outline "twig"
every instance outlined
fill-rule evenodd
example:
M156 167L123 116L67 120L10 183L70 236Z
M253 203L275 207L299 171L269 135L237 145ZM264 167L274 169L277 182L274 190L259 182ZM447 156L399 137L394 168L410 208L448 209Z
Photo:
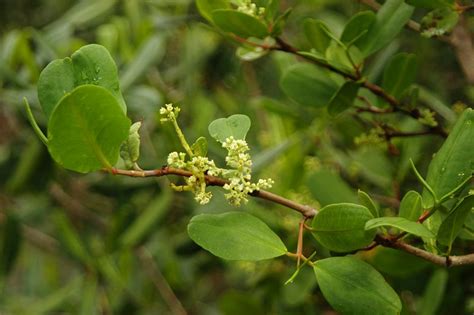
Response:
M256 190L248 195L267 200L297 211L301 213L305 218L309 218L313 217L317 214L317 210L307 205L303 205L278 195L264 190ZM133 177L158 177L172 175L185 177L189 177L193 175L191 172L184 170L165 166L160 169L139 171L133 170L112 169L111 173L115 175L121 175ZM226 180L214 176L206 175L205 177L207 185L212 186L224 186L227 182Z
M383 99L392 107L394 111L402 113L416 119L422 118L420 111L416 109L410 110L404 109L399 101L394 97L388 93L381 87L375 84L351 74L338 69L331 65L311 58L302 54L295 48L281 38L276 38L278 45L277 47L273 47L272 49L289 53L300 57L310 62L340 75L349 80L355 81L359 81L363 80L361 84L364 88L368 89L371 93ZM437 134L443 137L447 137L447 133L439 124L435 127L430 127L431 133Z
M377 243L385 247L387 247L401 250L408 253L426 260L430 262L441 266L448 267L458 266L465 265L470 265L474 264L474 253L465 255L457 256L441 256L431 253L398 240L392 240L388 239L378 236L376 239Z

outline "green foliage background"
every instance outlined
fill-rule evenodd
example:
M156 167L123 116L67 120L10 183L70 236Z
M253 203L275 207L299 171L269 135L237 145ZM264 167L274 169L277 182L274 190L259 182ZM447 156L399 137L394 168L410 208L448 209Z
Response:
M207 126L214 119L240 113L252 117L252 127L247 139L252 149L255 176L273 178L276 183L273 191L295 200L322 206L337 202L357 202L357 187L376 196L385 214L393 213L394 206L408 190L421 188L409 169L408 158L412 157L423 174L443 139L433 136L392 140L400 155L394 155L382 145L354 145L354 138L371 128L352 115L345 114L332 118L322 109L301 106L286 97L278 85L282 72L296 62L294 57L276 51L254 62L241 61L235 54L235 45L204 22L192 0L17 1L4 0L0 4L0 207L0 314L182 314L185 310L192 314L319 314L332 310L318 290L311 270L303 270L293 284L283 285L293 271L294 261L283 259L259 262L232 262L220 260L201 249L188 238L186 227L192 215L231 211L218 188L210 205L198 206L189 194L171 192L168 186L175 178L147 179L122 178L100 173L85 176L64 170L53 163L47 151L28 124L21 100L24 95L30 100L40 125L45 126L46 118L40 111L36 93L36 84L40 72L50 60L67 56L84 44L96 42L107 47L118 65L121 86L131 119L142 121L141 166L150 170L166 164L166 155L180 146L170 126L160 124L158 110L164 103L173 102L182 108L180 122L189 140L208 135ZM466 314L474 312L474 274L472 266L444 271L403 253L385 248L360 254L378 269L401 296L404 314ZM460 108L474 102L474 90L466 81L451 48L444 43L404 30L393 42L369 60L366 70L373 82L381 82L383 69L392 55L400 51L414 53L418 64L415 81L420 85L420 99L431 103L449 124L455 120ZM356 1L339 0L311 1L281 1L281 10L294 7L283 36L296 47L308 48L309 44L302 30L302 20L307 17L323 19L334 31L341 31L348 18L365 7ZM263 219L279 235L290 250L296 246L299 215L272 204L251 200L243 209ZM224 154L218 144L210 141L210 156L222 163ZM400 127L412 128L413 120L398 121ZM320 257L330 256L321 246L317 252ZM305 243L320 246L309 236ZM457 247L467 246L462 240Z

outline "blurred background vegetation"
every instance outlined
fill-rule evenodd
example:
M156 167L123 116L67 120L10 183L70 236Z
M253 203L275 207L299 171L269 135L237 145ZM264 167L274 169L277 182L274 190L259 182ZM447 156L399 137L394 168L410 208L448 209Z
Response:
M357 187L374 195L387 215L393 212L405 191L421 188L409 170L408 157L414 158L424 175L431 156L441 144L442 138L431 136L393 140L391 150L384 144L356 145L353 139L372 128L352 111L331 120L323 111L298 105L284 96L279 86L280 73L296 61L294 57L274 52L254 62L241 61L235 54L236 44L209 27L199 15L194 2L189 0L106 0L94 1L50 0L1 0L0 9L0 314L209 314L334 314L318 290L311 269L304 270L292 285L283 285L294 269L294 261L283 259L255 263L223 261L202 250L189 239L185 228L191 216L203 212L222 212L230 209L218 188L210 205L198 206L187 193L172 193L168 186L175 178L146 179L120 178L105 174L80 175L62 169L55 165L27 122L22 100L25 95L34 108L36 117L43 126L45 121L38 104L35 85L40 72L51 60L67 56L86 43L100 43L108 48L118 65L122 88L132 119L143 121L141 167L149 169L164 166L168 153L180 147L171 127L159 123L158 109L168 101L182 107L180 121L186 135L192 141L201 135L207 136L207 124L217 118L239 113L251 116L253 124L248 140L252 150L255 176L273 178L276 183L273 191L302 202L323 206L335 202L357 202ZM405 314L435 314L438 305L440 314L472 314L474 310L474 274L472 266L443 271L410 256L384 247L361 254L379 269L402 297ZM370 60L365 71L374 82L380 82L384 65L393 54L403 51L417 54L420 99L436 107L448 124L453 122L459 110L474 101L474 89L468 85L453 51L446 43L422 37L405 29L398 39ZM299 48L309 47L301 29L301 20L307 17L321 18L334 30L341 30L350 16L366 7L357 1L337 0L282 0L281 10L294 7L283 37ZM295 249L299 216L286 209L268 203L251 200L243 209L261 218L280 234L289 249ZM222 163L225 152L216 143L210 147L210 156ZM398 126L410 128L414 122L409 119L397 121ZM320 246L309 236L304 242L311 248ZM320 247L317 255L323 257L331 254Z

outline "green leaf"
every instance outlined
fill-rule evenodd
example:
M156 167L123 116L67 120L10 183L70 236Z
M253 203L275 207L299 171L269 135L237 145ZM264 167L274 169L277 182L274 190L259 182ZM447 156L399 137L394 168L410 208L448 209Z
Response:
M212 12L218 9L226 9L230 8L230 2L226 0L196 0L196 5L201 15L210 22L213 22L212 17Z
M74 74L74 70L71 59L68 56L67 58L54 60L45 67L41 73L38 82L38 96L43 112L50 119L51 114L59 100L68 92L72 91L76 87Z
M22 241L22 234L21 227L20 223L17 218L10 214L7 214L4 218L1 227L0 252L0 281L9 274L13 267L19 252Z
M128 138L121 144L120 151L120 157L124 160L125 166L129 169L134 168L136 162L138 161L140 153L140 139L139 130L141 126L141 122L136 122L130 126Z
M458 119L451 131L448 137L434 157L429 166L426 180L439 198L447 195L472 176L474 168L474 156L471 149L474 148L474 110L468 107ZM424 205L430 208L434 203L433 198L426 189L422 193Z
M372 214L375 218L379 216L379 212L377 207L372 199L368 194L363 191L359 189L358 192L358 196L359 202L361 205L366 207Z
M384 71L382 87L391 95L397 98L403 95L405 91L414 81L416 76L417 68L416 59L416 55L412 54L404 53L400 53L391 58L386 67Z
M333 96L330 101L328 107L328 112L331 116L335 116L344 111L352 106L357 95L359 88L359 84L351 81L345 82Z
M116 98L108 91L102 87L91 85L84 85L77 88L70 93L63 97L52 113L48 127L48 148L54 160L59 164L68 169L83 173L94 171L104 168L111 168L117 161L121 144L129 136L130 122L121 108Z
M454 208L444 220L438 230L437 239L440 244L450 247L456 238L459 234L467 218L471 211L474 207L474 195L470 195L462 199Z
M355 204L344 203L334 204L323 207L318 214L313 220L312 225L313 230L312 234L322 245L331 250L337 252L347 252L358 249L368 245L374 238L376 231L368 231L364 229L366 222L373 219L373 215L366 207Z
M352 16L345 26L340 38L341 42L345 44L349 44L354 42L357 47L357 41L361 39L368 31L370 27L374 22L376 18L375 14L371 11L362 11Z
M236 35L244 38L253 37L262 38L268 35L267 27L265 24L255 17L239 11L227 9L219 9L212 12L211 17L217 27L226 32L234 33Z
M205 249L219 257L230 260L262 260L277 257L285 254L287 250L280 238L263 222L259 219L249 214L242 212L228 212L221 214L204 214L198 215L192 218L188 226L188 233L192 240Z
M453 9L449 8L441 8L432 11L427 14L421 21L420 26L421 35L426 37L441 36L451 31L455 27L459 20L459 13Z
M400 204L399 212L399 216L407 219L411 221L417 221L423 211L421 195L415 191L408 191L403 198Z
M363 57L360 51L356 46L352 46L348 48L333 40L326 51L325 57L328 63L337 68L347 73L354 73L355 66L360 68L363 62Z
M325 23L321 21L313 19L306 19L303 25L305 34L312 47L322 54L324 54L329 45L332 40L331 32Z
M406 2L410 5L421 8L432 9L442 8L449 7L453 7L454 1L455 0L406 0Z
M370 265L358 259L346 256L347 257L333 257L319 260L314 263L314 271L320 288L324 296L331 306L337 311L343 314L382 314L387 315L400 313L402 306L401 302L398 296L381 275Z
M337 84L332 81L329 77L328 72L320 68L310 64L298 63L288 68L280 80L280 85L283 91L292 99L301 104L306 106L323 107L327 105L338 88Z
M228 117L229 118L223 118L217 119L210 123L208 127L208 131L213 138L222 143L228 138L232 136L235 139L239 139L244 140L248 131L249 131L251 125L251 121L249 117L245 115L240 114L236 114Z
M376 15L375 21L371 25L367 34L356 44L361 50L364 56L368 56L384 47L392 41L402 29L404 25L408 22L414 10L412 6L407 5L403 0L386 0Z
M76 87L87 84L91 84L103 87L109 91L117 100L124 113L126 112L126 106L119 88L119 82L116 65L110 54L105 47L95 44L91 44L82 47L69 57L52 61L41 73L38 83L38 96L43 110L49 120L54 109L63 96L70 92Z
M204 137L199 137L194 143L191 147L191 148L193 152L196 156L201 156L203 157L207 156L208 146L207 139Z
M428 283L424 292L422 301L421 301L419 309L417 313L421 315L434 315L438 313L437 311L442 303L446 288L448 280L448 273L446 269L437 269L433 274L430 279Z
M380 227L388 226L393 227L414 235L427 238L435 238L434 234L423 225L419 223L411 221L401 217L379 217L381 218L370 219L365 225L365 230L371 230Z

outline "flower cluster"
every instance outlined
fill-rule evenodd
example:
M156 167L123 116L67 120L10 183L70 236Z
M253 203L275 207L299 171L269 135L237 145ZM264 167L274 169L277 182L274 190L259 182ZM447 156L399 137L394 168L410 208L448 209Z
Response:
M382 148L386 148L386 140L384 136L384 131L381 127L378 127L370 129L369 133L363 133L358 136L354 138L354 143L357 145L375 145Z
M160 119L161 122L174 121L176 121L176 117L177 118L180 111L180 108L178 107L174 107L173 104L165 104L165 106L160 108L160 114L165 117Z
M243 0L239 6L237 8L238 11L245 13L252 16L258 17L258 18L263 16L265 12L265 8L263 7L257 7L255 3L254 3L250 0Z
M420 118L418 118L418 121L423 124L432 127L436 127L438 124L435 118L435 113L432 111L428 109L421 109L420 112Z
M242 202L246 204L247 200L248 194L256 190L265 189L270 188L274 183L272 179L261 179L256 183L250 182L251 178L251 170L252 162L248 152L249 148L245 140L235 139L231 136L224 141L222 145L228 152L226 159L226 164L235 171L225 172L222 174L230 181L222 187L229 192L225 196L228 201L233 205L240 206Z
M204 174L217 175L222 171L218 168L217 168L213 160L209 160L207 157L195 156L190 159L191 160L186 161L186 153L180 152L171 152L168 156L167 162L169 166L177 168L189 170L193 175L185 179L186 184L181 186L172 185L173 189L180 191L191 191L194 195L197 202L201 204L207 204L212 197L212 192L206 192L206 182Z
M229 192L225 194L226 199L233 205L238 206L248 201L247 196L251 193L257 190L269 188L274 184L273 180L269 179L261 179L254 183L251 182L251 171L252 163L251 158L248 152L249 148L245 140L235 139L232 137L226 138L222 145L228 152L225 160L229 169L218 168L212 160L205 156L201 156L190 147L177 123L176 118L180 111L180 107L175 107L171 104L167 104L159 110L163 117L160 122L171 122L174 126L180 140L186 152L172 152L168 155L167 164L171 167L177 168L189 171L192 175L185 179L185 185L176 185L172 184L172 188L178 191L190 191L195 195L195 200L201 204L207 204L212 197L212 193L206 191L206 175L215 176L220 176L228 181L223 188Z

